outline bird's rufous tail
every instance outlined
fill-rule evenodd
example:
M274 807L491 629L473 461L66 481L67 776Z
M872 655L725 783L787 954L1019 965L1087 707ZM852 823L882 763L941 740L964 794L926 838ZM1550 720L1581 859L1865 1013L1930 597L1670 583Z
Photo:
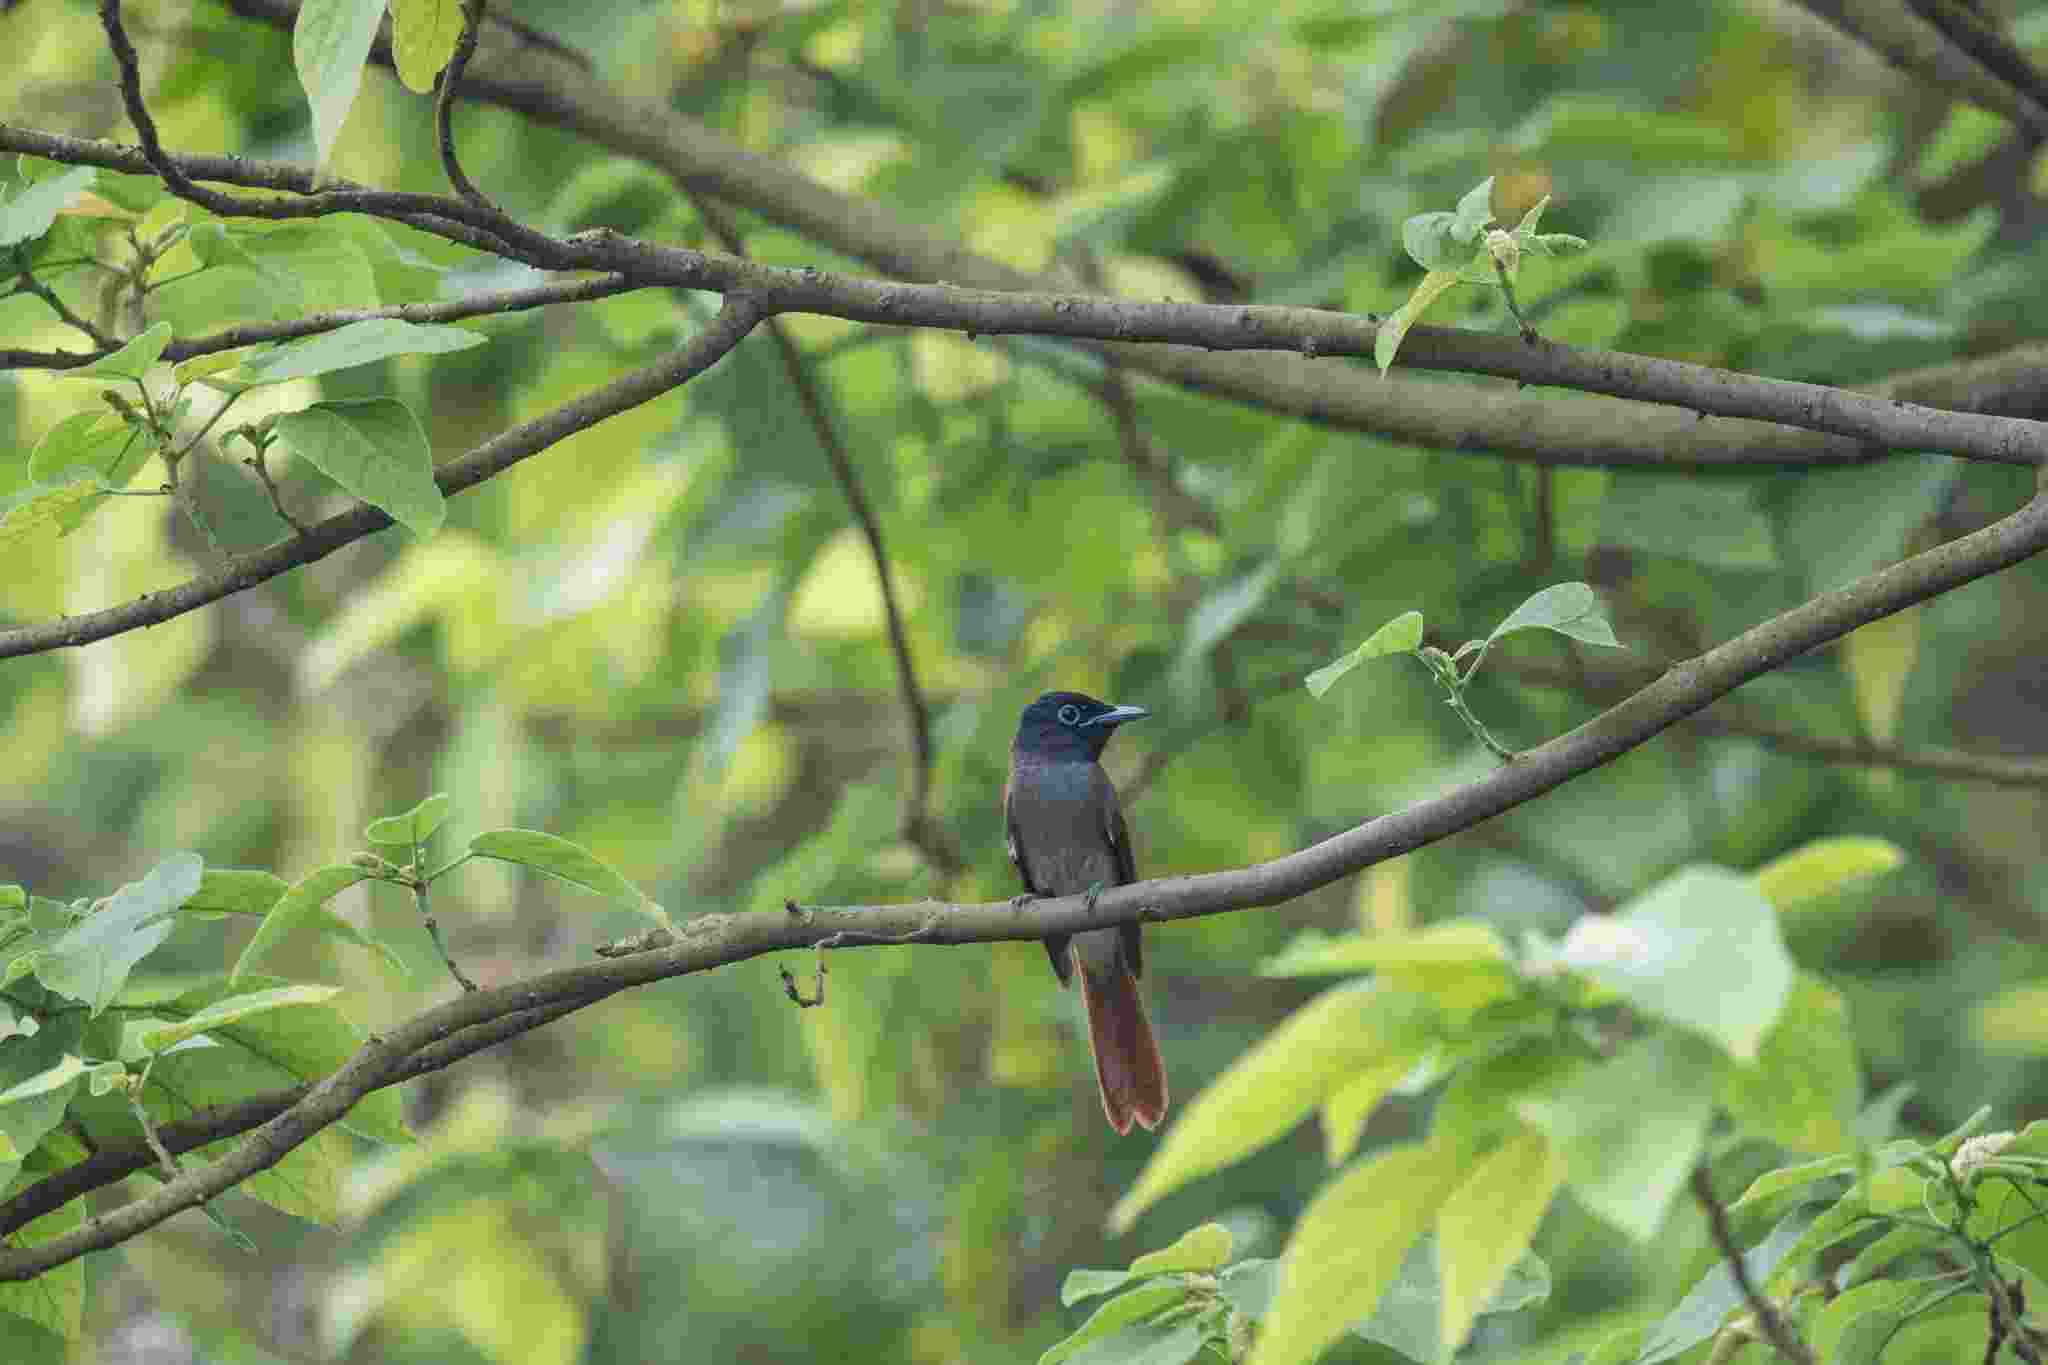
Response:
M1111 971L1099 975L1083 960L1078 973L1089 1025L1091 1047L1105 1115L1119 1135L1128 1133L1134 1121L1149 1131L1163 1120L1169 1098L1163 1063L1134 977L1120 960Z

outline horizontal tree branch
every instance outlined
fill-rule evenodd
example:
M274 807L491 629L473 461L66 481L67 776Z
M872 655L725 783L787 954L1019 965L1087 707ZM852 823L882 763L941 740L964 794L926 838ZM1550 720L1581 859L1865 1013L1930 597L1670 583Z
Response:
M1092 902L1086 895L988 904L916 904L803 910L792 901L787 913L713 914L692 921L666 946L551 972L518 984L470 993L427 1011L382 1037L371 1037L349 1061L223 1157L187 1172L143 1197L36 1246L0 1249L0 1281L23 1281L89 1252L113 1246L222 1193L276 1163L319 1130L340 1120L361 1097L403 1075L412 1057L469 1029L565 1002L591 1003L624 989L785 950L919 943L950 944L1032 940L1128 922L1166 922L1277 904L1477 824L1608 762L1764 673L1875 620L2027 559L2048 547L2048 494L1999 521L1804 603L1666 671L1655 681L1592 721L1518 756L1478 782L1372 820L1293 854L1237 870L1157 879L1106 889Z
M1087 294L1029 293L941 284L909 284L832 274L813 268L783 268L639 240L601 228L559 240L523 229L516 258L548 269L605 271L639 284L752 294L771 313L810 313L863 322L941 328L977 335L1032 335L1124 343L1117 356L1149 354L1137 341L1214 351L1292 351L1307 357L1370 357L1380 326L1371 318L1326 310L1272 305L1152 303ZM1839 458L1806 460L1815 464L1867 458L1871 449L1912 448L2029 467L2048 463L2048 425L2028 419L1959 412L1822 385L1762 378L1680 361L1445 328L1415 327L1406 336L1398 363L1403 367L1483 375L1681 408L1695 416L1711 414L1800 428L1850 438ZM311 178L228 159L227 165L159 153L140 155L143 174L174 165L184 185L223 171L236 183L311 183ZM1331 359L1319 378L1324 397L1385 384L1371 369ZM135 170L136 162L104 144L74 141L61 160ZM476 207L451 197L399 195L412 218L478 213ZM300 203L333 198L338 211L396 214L377 208L375 193L325 189ZM32 141L56 151L45 138L27 140L0 124L0 150L32 150Z
M1374 384L1357 383L1342 364L1281 353L1232 355L1157 346L1112 345L1108 353L1134 372L1328 426L1421 445L1556 464L1677 470L1756 465L1794 466L1855 463L1883 453L1853 439L1757 422L1700 423L1689 410L1485 386L1426 383L1395 375ZM739 145L659 100L623 96L569 59L487 34L457 93L577 133L606 150L643 160L682 186L716 195L901 280L943 281L1011 292L1070 290L1074 281L1057 275L1035 275L975 254L962 243L869 198L841 193ZM232 12L288 30L296 19L294 0L226 0ZM372 61L390 65L389 45L381 36L373 46ZM1938 406L1968 407L1933 394L1901 395Z
M239 556L180 585L113 607L0 631L0 659L86 644L166 621L324 557L343 546L392 526L392 519L372 506L360 505L262 549ZM670 357L634 372L504 432L435 470L435 481L445 495L455 495L494 476L571 435L673 390L715 363L743 339L764 314L749 296L734 292L716 317Z

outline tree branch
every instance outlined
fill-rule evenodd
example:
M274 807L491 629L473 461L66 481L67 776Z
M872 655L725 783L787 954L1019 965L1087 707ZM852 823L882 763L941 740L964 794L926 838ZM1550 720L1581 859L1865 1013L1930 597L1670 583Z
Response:
M965 871L966 863L931 811L932 775L935 759L928 702L919 682L906 631L894 571L887 554L880 522L865 492L849 452L839 434L823 392L798 347L778 318L769 318L764 325L778 351L794 393L809 422L865 542L876 573L899 692L911 735L911 788L903 807L902 835L946 877ZM691 197L700 215L732 256L747 257L744 241L730 213L710 196L695 194Z
M1707 1215L1711 1237L1751 1313L1763 1338L1782 1356L1798 1365L1817 1365L1813 1353L1795 1334L1771 1301L1758 1291L1750 1276L1741 1251L1734 1243L1725 1210L1713 1192L1710 1179L1704 1167L1695 1167L1691 1179L1691 1186L1697 1201Z
M632 239L601 228L561 241L510 223L502 253L547 269L611 271L641 284L753 294L769 313L804 312L894 326L926 326L982 335L1036 335L1121 343L1112 350L1122 363L1159 373L1155 349L1130 343L1167 343L1171 355L1185 357L1187 346L1210 351L1289 351L1317 358L1317 411L1348 390L1363 394L1385 386L1371 370L1333 358L1371 356L1379 323L1356 315L1299 307L1140 302L1093 295L1036 293L877 281L804 268L781 268ZM1415 327L1404 340L1400 366L1508 378L1522 385L1556 386L1684 409L1688 415L1713 414L1834 434L1853 443L1838 455L1813 453L1794 463L1837 463L1868 458L1875 447L1938 451L1968 458L2028 466L2048 464L2048 425L2024 419L1943 410L1828 386L1756 377L1678 361L1437 327ZM222 211L288 218L347 211L391 217L425 227L482 216L472 205L447 197L329 191L298 200L229 198ZM1591 442L1571 463L1632 463ZM98 143L75 147L78 164L112 163ZM0 149L34 150L11 129L0 125ZM158 149L143 160L159 174L179 162ZM1603 406L1601 421L1625 423L1631 415ZM103 13L114 14L119 0L102 0ZM193 179L179 168L178 182L193 187ZM1746 456L1718 463L1755 464ZM242 163L228 162L229 180Z
M173 588L148 594L118 606L0 632L0 659L90 643L176 617L304 565L393 524L386 514L365 504L320 522L293 537L241 556ZM740 342L764 314L748 294L731 294L714 320L671 357L625 376L533 420L511 428L435 471L435 481L445 495L454 495L496 475L565 438L678 387L708 368Z
M161 359L168 363L264 343L291 340L327 332L359 321L393 319L428 324L509 313L558 304L593 301L644 287L613 274L520 288L480 292L452 300L395 305L371 309L335 310L283 321L241 324L189 340L172 340L165 348ZM85 366L119 348L120 340L110 338L99 351L82 353L64 352L37 353L0 351L0 368L46 368L60 370Z
M1290 855L1241 869L1132 883L1085 896L956 905L930 901L894 906L797 909L781 914L708 915L686 925L677 943L544 974L524 983L466 994L362 1045L349 1062L259 1127L234 1151L70 1232L31 1247L0 1249L0 1281L23 1281L94 1250L108 1248L234 1187L345 1115L363 1095L403 1077L414 1056L470 1030L522 1013L592 1003L620 990L788 949L895 943L957 944L1040 939L1128 922L1164 922L1277 904L1477 824L1620 756L1747 682L1876 619L2016 564L2048 547L2048 494L1997 522L1802 604L1666 672L1654 682L1589 723L1519 755L1477 783L1372 820Z
M1109 352L1134 371L1334 428L1365 432L1415 444L1566 465L1627 466L1676 470L1764 465L1800 466L1862 462L1882 453L1855 439L1821 437L1764 423L1705 424L1692 412L1484 387L1418 383L1396 376L1367 383L1344 365L1295 355L1231 356L1152 346L1115 345ZM570 130L613 152L643 160L681 185L733 203L900 279L955 282L1010 292L1071 287L1064 280L1028 274L973 253L961 244L868 199L839 193L726 139L660 101L621 96L569 60L487 35L478 59L470 64L458 93L525 114L540 123ZM226 0L232 12L278 27L290 28L298 11L291 0ZM1413 333L1404 344L1403 363L1425 365ZM390 63L388 43L373 43L372 61Z

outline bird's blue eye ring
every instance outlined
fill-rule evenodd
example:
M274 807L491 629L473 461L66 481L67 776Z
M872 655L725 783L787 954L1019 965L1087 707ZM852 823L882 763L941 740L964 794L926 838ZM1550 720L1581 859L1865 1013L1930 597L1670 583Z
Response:
M1065 725L1072 726L1076 725L1080 718L1080 711L1076 705L1070 703L1061 706L1057 714L1060 722Z

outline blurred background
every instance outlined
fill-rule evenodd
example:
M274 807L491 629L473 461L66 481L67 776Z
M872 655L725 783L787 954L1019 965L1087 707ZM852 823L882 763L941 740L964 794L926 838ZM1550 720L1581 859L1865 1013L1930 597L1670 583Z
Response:
M1421 449L1114 375L1082 348L788 319L886 536L935 733L931 840L903 840L910 740L870 557L773 348L760 336L683 392L601 425L457 499L431 541L394 529L218 605L92 647L0 663L0 877L54 898L106 894L176 849L293 878L359 848L366 821L449 792L448 849L482 828L522 824L579 840L676 914L1013 893L997 804L1019 708L1055 685L1153 708L1110 751L1145 875L1216 870L1274 856L1485 772L1488 761L1411 660L1378 662L1315 702L1299 679L1410 607L1449 649L1548 583L1583 578L1604 593L1626 654L1519 635L1490 666L1473 703L1507 744L1526 747L1580 722L1629 685L1815 593L2005 513L2033 492L2028 472L1916 454L1828 472L1642 473ZM1018 269L1064 272L1132 297L1301 304L1386 314L1417 282L1399 226L1492 175L1503 221L1551 195L1545 228L1589 237L1589 251L1525 267L1518 297L1547 337L1840 385L1961 362L2042 374L2045 167L2035 143L1783 3L729 4L524 0L501 7L590 57L596 79ZM258 1256L192 1215L91 1262L94 1359L112 1362L1029 1361L1073 1324L1056 1291L1067 1269L1118 1264L1211 1218L1268 1256L1326 1171L1314 1127L1165 1201L1115 1243L1101 1221L1155 1142L1105 1127L1075 1013L1035 944L836 952L824 1008L795 1009L767 959L627 993L406 1088L417 1147L360 1151L336 1227L227 1200ZM1745 689L1705 719L1506 817L1283 907L1152 930L1146 987L1179 1104L1312 992L1255 969L1304 927L1391 929L1462 915L1553 932L1691 861L1748 869L1822 834L1877 834L1909 852L1906 867L1785 926L1796 956L1849 994L1872 1097L1903 1084L1908 1127L1939 1131L1988 1102L2006 1127L2048 1113L2041 796L2036 790L1798 752L1782 735L2005 755L2046 753L2048 577L2029 564L1872 627ZM658 291L480 322L490 345L327 376L327 397L397 392L419 411L442 460L662 352L703 322L714 300ZM166 142L176 150L314 160L287 31L202 1L128 5ZM460 111L465 166L504 208L551 231L597 226L715 248L693 206L653 169L500 108ZM1673 1302L1704 1234L1687 1206L1647 1256L1562 1200L1538 1240L1555 1279L1548 1305L1487 1327L1471 1358L1545 1360ZM138 497L75 532L0 544L0 627L114 603L178 582L213 561L187 525ZM436 894L451 952L486 986L572 963L640 923L558 884L473 864ZM32 0L0 13L0 119L75 135L132 140L90 5ZM306 942L291 971L340 984L361 1027L401 1020L453 992L407 900L357 887L335 905L397 957ZM364 80L333 169L379 186L441 191L428 102L377 69ZM148 321L397 302L346 260L287 299L221 274L152 291ZM25 481L28 452L90 389L20 370L0 375L0 496ZM280 533L261 487L212 460L200 488L230 551ZM747 249L773 263L868 269L737 201ZM525 278L394 228L434 288L505 287ZM0 344L71 343L35 298L0 299ZM327 515L347 499L304 463L279 470L286 506ZM1504 330L1498 291L1465 286L1430 320ZM194 966L230 960L246 930L207 922L175 940ZM2048 49L2048 5L1998 7L2021 49ZM1392 1100L1367 1143L1415 1132L1428 1096ZM2005 412L2048 409L2039 381L1999 388Z

